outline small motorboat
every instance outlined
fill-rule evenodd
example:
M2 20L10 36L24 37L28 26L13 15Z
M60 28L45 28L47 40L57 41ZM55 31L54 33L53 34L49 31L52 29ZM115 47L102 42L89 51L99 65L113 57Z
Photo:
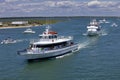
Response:
M117 27L118 25L115 23L114 22L111 26L113 27Z
M34 31L30 28L29 28L27 29L22 33L30 34L34 34L36 32Z
M1 44L9 44L16 43L18 41L11 39L10 37L1 41Z
M104 18L103 20L99 20L99 23L111 23Z

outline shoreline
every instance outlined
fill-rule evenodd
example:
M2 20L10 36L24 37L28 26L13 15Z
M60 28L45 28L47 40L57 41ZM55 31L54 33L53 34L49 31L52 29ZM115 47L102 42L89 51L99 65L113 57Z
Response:
M43 26L41 25L28 25L26 26L14 26L4 27L0 27L0 29L8 29L21 28L27 28L32 27Z

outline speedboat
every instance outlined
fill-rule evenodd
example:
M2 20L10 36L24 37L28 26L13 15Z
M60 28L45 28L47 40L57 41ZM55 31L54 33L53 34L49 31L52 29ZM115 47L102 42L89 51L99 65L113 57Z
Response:
M59 36L57 32L50 30L50 29L49 25L48 28L47 26L45 30L40 36L39 34L39 39L36 40L36 39L30 41L29 47L27 49L20 51L18 51L18 54L22 56L25 56L27 60L43 59L56 57L64 55L69 53L74 52L79 50L79 45L78 43L74 43L73 41L73 37L71 36Z
M104 18L103 20L99 20L99 23L111 23Z
M111 26L113 27L117 27L118 25L115 23L114 22Z
M101 30L101 29L98 22L97 23L96 19L95 19L91 22L90 23L87 27L87 35L90 36L95 36L100 34Z
M18 42L17 41L10 38L8 38L3 40L2 39L1 44L10 44Z
M32 33L32 34L36 32L34 31L30 28L29 28L27 29L22 33Z

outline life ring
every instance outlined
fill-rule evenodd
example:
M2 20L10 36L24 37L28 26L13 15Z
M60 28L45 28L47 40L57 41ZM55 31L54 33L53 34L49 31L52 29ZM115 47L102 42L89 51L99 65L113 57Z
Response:
M51 41L54 42L54 40Z

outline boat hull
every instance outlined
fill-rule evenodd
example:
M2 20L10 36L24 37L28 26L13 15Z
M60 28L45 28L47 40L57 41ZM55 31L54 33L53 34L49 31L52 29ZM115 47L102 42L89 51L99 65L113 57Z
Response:
M87 31L87 36L99 36L100 32L99 31L93 32L94 31L89 31L88 33Z
M20 53L20 55L25 56L27 60L31 60L42 59L54 58L55 57L67 54L69 54L69 53L78 51L78 44L75 45L67 47L54 50L42 51L43 52L38 51L34 52L35 51L30 52L26 52Z
M32 31L34 32L22 32L25 34L34 34L36 32Z

